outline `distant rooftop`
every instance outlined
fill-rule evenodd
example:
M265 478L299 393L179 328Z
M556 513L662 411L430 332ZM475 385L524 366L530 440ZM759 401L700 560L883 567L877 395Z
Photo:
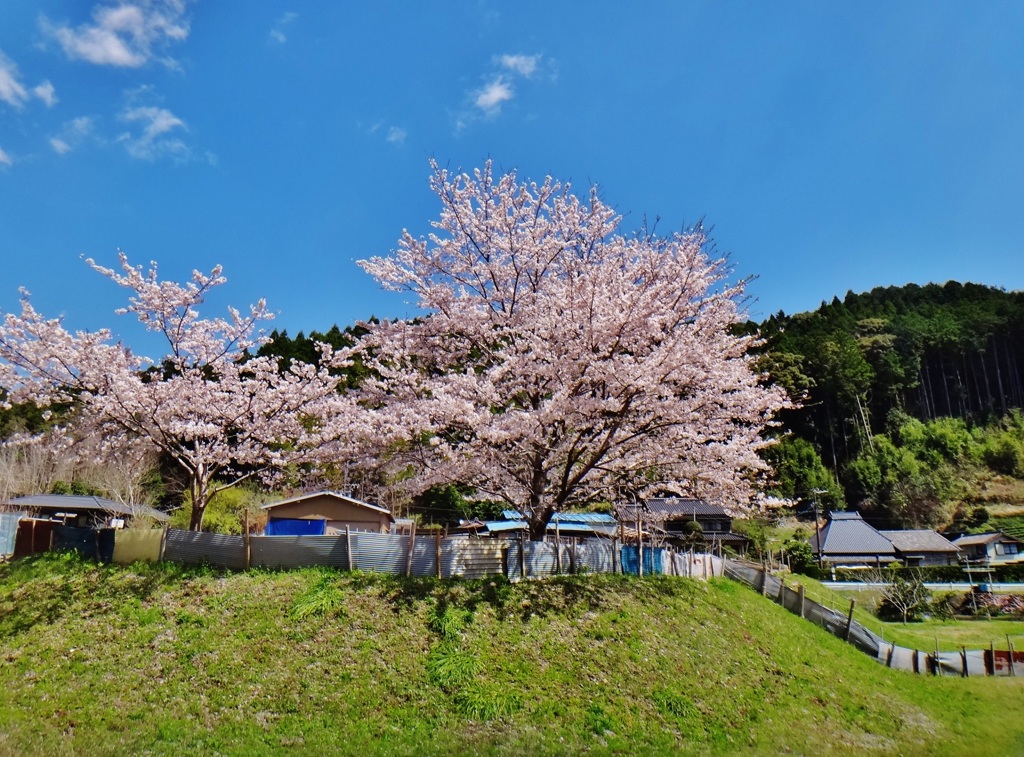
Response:
M129 518L138 517L147 517L162 521L169 521L169 515L146 505L138 504L125 504L101 497L85 495L68 495L40 494L9 499L6 504L16 508L54 510L71 513L88 512L104 512L112 515Z
M811 545L815 553L820 552L823 557L851 557L856 556L895 557L895 547L890 540L863 520L859 513L835 511L829 514L829 521L820 531L820 550L818 534L811 537Z
M925 552L934 553L954 553L959 551L955 545L940 534L932 530L923 529L919 530L884 530L879 532L893 543L897 550L904 553L921 553Z

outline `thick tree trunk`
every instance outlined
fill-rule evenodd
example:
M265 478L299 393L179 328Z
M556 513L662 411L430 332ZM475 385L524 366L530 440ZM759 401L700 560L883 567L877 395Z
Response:
M191 478L189 486L191 497L191 504L190 531L201 531L204 513L210 498L210 481L203 475L205 468L193 472Z
M205 503L201 506L194 502L193 501L191 513L189 530L194 531L201 531L202 527L203 517L205 513Z

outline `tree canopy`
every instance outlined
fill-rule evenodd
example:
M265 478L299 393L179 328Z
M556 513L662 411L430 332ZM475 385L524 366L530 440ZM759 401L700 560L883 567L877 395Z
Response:
M736 333L743 284L730 284L727 262L708 255L708 240L701 228L662 237L646 232L627 236L618 231L621 219L591 191L585 202L550 177L542 183L519 183L515 173L497 176L489 163L472 174L453 174L435 165L431 185L443 206L433 234L421 239L405 232L395 253L360 263L388 289L411 292L428 315L419 319L376 324L363 341L375 354L368 362L376 378L367 384L367 402L380 409L392 433L388 443L416 473L409 483L419 489L458 481L524 511L536 539L556 511L597 497L612 497L623 488L640 491L670 480L693 493L737 505L749 498L751 475L765 468L756 451L767 443L760 433L786 401L781 390L762 384L748 353L754 338Z
M67 432L88 433L101 442L89 449L104 457L116 457L128 449L151 448L166 456L185 473L192 507L190 527L200 529L206 504L215 493L252 476L278 470L290 463L320 459L337 451L331 446L342 437L341 423L352 416L337 388L339 380L329 369L346 363L346 353L321 344L319 366L293 359L285 367L270 356L242 357L266 341L259 325L273 318L262 300L244 313L230 308L227 318L201 318L198 309L212 289L226 283L219 266L207 275L196 271L187 284L159 280L155 264L147 271L131 266L122 252L119 272L87 261L93 269L130 291L129 305L118 313L134 315L147 329L164 336L168 352L158 361L151 361L112 341L110 330L70 333L59 319L47 319L35 310L24 292L20 314L6 314L0 328L0 384L7 390L7 403L28 402L40 407L69 403L75 411Z

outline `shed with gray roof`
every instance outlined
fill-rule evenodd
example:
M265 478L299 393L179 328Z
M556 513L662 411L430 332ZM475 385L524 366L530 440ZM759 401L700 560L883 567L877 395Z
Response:
M12 508L42 517L58 519L80 527L103 525L139 518L147 518L162 522L169 520L169 515L146 505L121 503L101 497L86 495L68 495L40 494L12 498L3 503Z

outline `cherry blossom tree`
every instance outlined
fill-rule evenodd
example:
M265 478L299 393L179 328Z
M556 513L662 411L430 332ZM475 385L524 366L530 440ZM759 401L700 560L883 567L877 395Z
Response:
M620 217L591 190L585 202L550 177L542 183L519 183L515 173L496 176L490 163L472 174L453 174L433 163L432 187L442 203L441 215L427 239L404 233L395 252L359 263L387 289L412 293L426 317L373 325L364 343L378 380L365 382L368 399L391 432L377 435L417 473L408 481L414 490L458 481L520 509L529 520L532 538L541 538L551 516L559 510L626 490L640 494L668 483L740 510L750 500L752 476L765 468L756 451L767 443L760 434L787 399L755 373L748 351L753 340L733 329L742 319L743 283L731 283L728 262L709 255L709 242L701 229L667 235L619 233Z
M8 403L29 401L41 406L71 404L76 433L92 433L101 456L122 456L127 448L155 450L173 460L184 471L192 501L190 528L199 530L211 496L252 476L267 475L297 462L313 462L334 454L344 431L343 422L352 416L330 369L345 364L347 353L322 346L319 366L293 361L282 371L275 357L251 357L247 351L266 341L260 325L273 317L262 300L244 313L229 307L227 318L201 318L198 309L212 290L226 282L219 265L208 275L195 271L187 284L158 280L155 262L145 273L120 253L119 271L86 261L93 269L130 292L129 304L117 313L131 315L166 341L167 353L158 361L134 354L128 347L113 341L110 330L68 332L61 319L48 319L35 310L23 289L20 314L6 314L0 324L0 383Z

